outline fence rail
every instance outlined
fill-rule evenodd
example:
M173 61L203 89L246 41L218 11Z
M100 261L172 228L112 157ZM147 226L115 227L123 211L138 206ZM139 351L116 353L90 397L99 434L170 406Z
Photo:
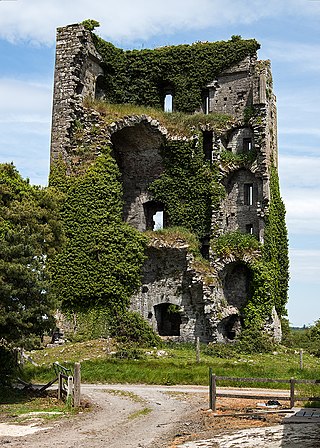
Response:
M295 384L320 384L320 380L297 379L293 378L289 379L260 378L251 378L222 376L218 376L212 373L212 367L209 370L209 408L216 412L216 407L217 397L227 397L247 399L269 399L290 401L290 408L294 407L295 401L320 401L320 397L311 397L295 396ZM243 394L235 393L233 394L221 392L217 392L217 381L250 382L269 383L290 384L290 395L277 397L269 395L269 396L261 394Z

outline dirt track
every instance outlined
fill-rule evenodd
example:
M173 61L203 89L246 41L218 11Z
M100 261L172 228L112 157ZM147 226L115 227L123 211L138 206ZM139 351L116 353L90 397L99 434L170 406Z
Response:
M298 448L302 447L315 448L320 446L320 424L315 423L309 424L283 425L281 416L273 415L256 420L249 417L213 417L212 413L208 412L208 389L200 386L168 386L118 385L88 385L83 387L82 392L96 404L91 412L85 412L77 416L50 423L45 423L41 431L20 437L0 436L0 445L19 448L73 448L77 447L96 448L120 448L124 447L139 448L171 448L175 447L188 448L239 448L282 448ZM237 400L229 398L219 399L220 412L237 412L251 406L255 407L256 400Z

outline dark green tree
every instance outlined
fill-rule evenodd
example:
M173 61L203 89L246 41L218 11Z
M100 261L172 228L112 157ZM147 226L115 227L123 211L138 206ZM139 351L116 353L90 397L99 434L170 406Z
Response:
M7 347L17 346L24 347L30 346L43 335L44 331L50 328L52 324L53 297L50 293L50 275L48 267L50 258L55 254L62 240L62 227L57 217L57 207L60 195L52 188L43 188L30 185L28 181L23 179L12 164L0 164L0 340L4 341Z

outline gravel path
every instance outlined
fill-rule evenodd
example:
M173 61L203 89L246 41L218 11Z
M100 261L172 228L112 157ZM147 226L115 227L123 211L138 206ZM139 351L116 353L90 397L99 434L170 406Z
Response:
M6 436L0 437L0 445L18 448L74 448L78 447L95 448L99 447L118 448L130 447L134 448L141 447L146 447L160 448L168 446L168 436L190 411L192 407L190 401L186 399L185 395L171 389L174 394L168 393L168 388L147 387L143 386L105 385L83 385L82 392L86 395L97 405L92 412L82 414L74 418L57 422L51 425L45 424L46 428L34 434L18 437L10 437Z

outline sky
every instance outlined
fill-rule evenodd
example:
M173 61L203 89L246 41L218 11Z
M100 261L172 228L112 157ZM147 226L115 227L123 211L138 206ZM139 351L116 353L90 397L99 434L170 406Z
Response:
M157 2L145 0L22 0L0 0L0 162L13 162L24 178L28 177L33 184L46 185L48 176L50 135L56 28L88 19L95 19L102 25L96 31L103 38L124 49L138 49L203 41L228 40L233 35L257 39L261 45L258 55L259 59L271 59L275 93L277 97L278 118L279 169L282 196L286 205L289 236L291 275L288 308L289 322L295 326L310 325L320 318L320 82L320 0L164 0Z

